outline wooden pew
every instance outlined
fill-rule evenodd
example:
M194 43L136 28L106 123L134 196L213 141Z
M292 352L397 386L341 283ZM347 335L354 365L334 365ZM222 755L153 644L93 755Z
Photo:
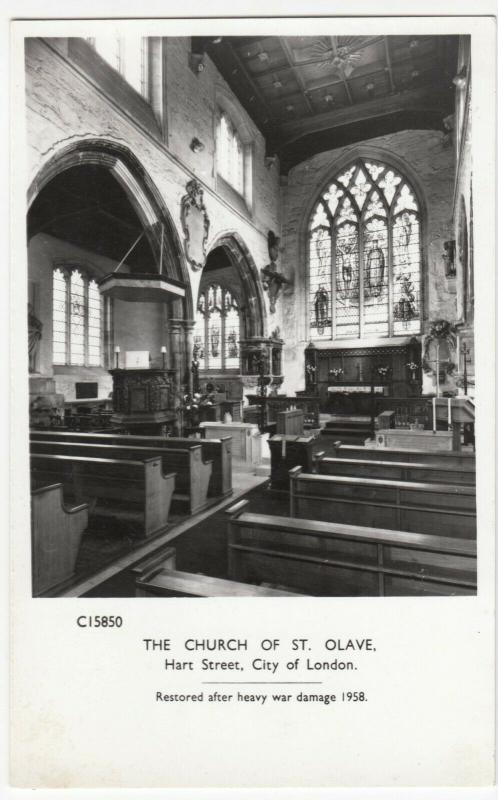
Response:
M342 524L243 512L248 502L243 501L228 510L229 577L239 581L283 581L294 590L317 596L348 596L469 595L476 594L476 541Z
M430 452L422 450L411 450L388 448L369 448L361 446L347 445L337 441L333 443L334 450L332 456L340 458L354 458L389 461L422 463L445 468L450 470L454 467L462 467L470 471L475 471L475 454L468 452Z
M295 597L295 593L265 587L176 570L176 555L175 548L169 548L161 553L159 557L154 556L132 570L135 577L137 597L230 597L234 596L243 597Z
M71 577L74 573L76 561L82 535L88 525L88 506L84 504L69 508L64 505L62 483L57 483L34 489L31 494L31 506L32 524L31 528L32 544L32 586L33 596L38 596L56 587Z
M382 461L382 452L378 450L379 460L375 460L355 458L338 458L324 457L324 453L315 453L314 470L317 474L329 475L374 478L401 481L441 483L475 486L475 471L460 467L446 468L436 465L412 462Z
M229 496L233 493L232 484L232 437L228 435L215 439L190 439L183 437L136 436L108 433L98 434L92 433L48 431L40 435L41 431L31 431L31 438L40 441L56 441L79 442L84 443L125 445L151 447L161 447L167 449L173 449L196 446L201 446L203 460L212 462L212 473L207 496L220 498Z
M412 482L311 474L304 474L301 467L295 467L290 472L290 517L340 522L349 524L469 539L476 537L476 504L475 487L459 485Z
M103 513L110 504L115 513L126 515L131 508L134 516L139 518L140 533L145 537L157 533L167 525L171 501L175 484L175 473L163 474L162 465L160 457L137 460L86 457L73 455L31 453L31 477L33 485L38 486L51 482L58 482L63 485L64 493L82 501L97 499L100 503L99 513Z
M206 507L208 486L212 471L212 463L203 461L200 446L192 442L188 447L177 448L135 447L127 445L100 444L73 442L44 442L32 439L30 445L32 453L49 453L73 455L86 457L140 460L155 457L160 457L164 471L175 472L176 476L173 500L188 505L188 513L195 514Z

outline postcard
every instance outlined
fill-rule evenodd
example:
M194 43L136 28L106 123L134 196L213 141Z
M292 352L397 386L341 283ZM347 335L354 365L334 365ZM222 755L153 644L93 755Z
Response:
M95 19L76 19L11 20L11 444L10 463L11 733L10 786L14 790L133 790L145 798L149 790L292 792L383 791L385 798L410 788L475 792L494 783L494 635L495 123L495 20L493 16L342 16Z

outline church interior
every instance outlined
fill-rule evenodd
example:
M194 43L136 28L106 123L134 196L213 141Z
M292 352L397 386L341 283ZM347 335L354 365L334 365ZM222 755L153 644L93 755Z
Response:
M29 393L33 597L392 596L471 595L477 592L476 537L473 227L471 136L471 39L459 35L142 37L117 30L90 38L26 38L25 51L28 173L27 206Z

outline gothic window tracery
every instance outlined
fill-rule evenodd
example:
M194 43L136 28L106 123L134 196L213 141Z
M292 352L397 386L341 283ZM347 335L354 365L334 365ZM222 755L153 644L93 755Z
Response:
M394 168L378 161L358 159L355 163L338 174L327 186L311 212L309 232L308 279L309 315L312 339L361 338L415 334L420 332L421 298L421 254L420 209L415 192L407 179Z
M240 360L240 312L237 300L230 291L218 284L212 284L200 293L194 331L194 346L200 368L221 371L239 368Z

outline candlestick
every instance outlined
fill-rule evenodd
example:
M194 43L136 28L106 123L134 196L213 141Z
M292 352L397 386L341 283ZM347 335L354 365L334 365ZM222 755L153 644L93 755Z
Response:
M432 398L433 418L433 432L435 435L436 431L436 396Z
M448 430L451 426L452 421L451 410L451 399L452 398L448 397Z
M118 369L119 365L119 359L120 349L119 345L116 345L114 349L115 355L115 368Z
M167 350L166 346L162 346L161 348L162 360L163 369L167 368L166 367L166 356Z
M439 397L439 342L437 342L436 345L436 397Z

